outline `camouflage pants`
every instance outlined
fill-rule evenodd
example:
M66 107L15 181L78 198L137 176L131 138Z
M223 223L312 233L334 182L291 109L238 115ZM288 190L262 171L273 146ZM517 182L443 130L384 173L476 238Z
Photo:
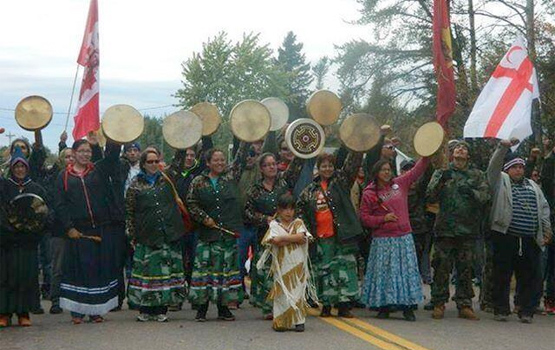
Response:
M200 305L208 303L210 301L216 304L227 305L232 302L242 303L243 299L243 292L238 264L236 240L232 239L223 239L213 242L199 242L197 247L192 276L189 297L190 302L195 305Z
M472 300L474 293L472 282L473 258L473 253L475 249L476 238L456 237L438 237L435 241L432 267L434 268L433 281L431 290L432 302L435 306L449 302L449 279L454 265L457 272L457 279L455 296L453 298L459 308L466 306L472 307Z
M482 274L482 281L479 298L480 302L480 307L483 311L488 308L493 308L493 295L492 297L493 289L493 252L491 239L486 238L485 243L485 262Z
M273 307L272 300L268 301L267 298L273 286L273 279L270 274L271 259L266 262L262 269L258 269L256 265L262 254L265 249L258 244L255 247L254 257L251 266L250 272L251 280L251 294L250 303L254 306L262 309L262 314L267 314L272 313Z
M315 279L318 297L321 303L326 306L330 306L357 301L360 295L357 272L357 262L354 254L347 252L353 250L346 247L338 241L336 237L323 239L321 238L317 240L317 250L315 260Z

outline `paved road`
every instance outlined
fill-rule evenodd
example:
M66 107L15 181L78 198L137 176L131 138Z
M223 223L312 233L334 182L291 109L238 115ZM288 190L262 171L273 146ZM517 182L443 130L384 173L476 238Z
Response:
M454 304L449 304L444 321L431 320L429 312L417 310L417 322L409 323L403 320L401 313L393 314L390 320L377 320L374 312L359 309L355 311L357 318L350 320L337 318L323 319L316 317L308 317L305 333L277 333L271 330L271 322L262 320L260 311L246 305L236 312L237 322L215 321L215 310L211 309L209 315L212 319L205 323L194 323L195 312L189 309L170 314L171 322L162 324L153 322L139 323L135 321L136 312L127 310L109 314L104 324L85 324L74 326L70 324L68 312L61 315L36 315L32 317L33 327L25 329L16 327L0 330L0 350L30 350L61 349L90 350L119 349L180 349L236 350L333 349L351 350L370 349L401 350L509 350L514 349L555 350L555 316L535 316L533 325L520 324L515 317L506 323L494 322L491 314L479 313L482 320L477 322L458 319ZM44 302L45 308L49 307L49 302Z

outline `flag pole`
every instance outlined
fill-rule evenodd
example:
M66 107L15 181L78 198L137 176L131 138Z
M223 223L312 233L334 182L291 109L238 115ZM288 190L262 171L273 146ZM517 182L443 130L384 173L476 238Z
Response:
M79 70L79 64L77 64L77 67L73 83L72 91L70 99L70 101L67 114L65 123L64 132L67 132L67 128L71 111L72 103L74 95L75 88Z

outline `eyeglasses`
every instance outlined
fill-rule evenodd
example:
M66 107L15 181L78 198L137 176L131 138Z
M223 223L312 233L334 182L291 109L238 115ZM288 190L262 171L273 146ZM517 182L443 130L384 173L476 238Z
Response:
M160 162L160 160L148 160L147 159L146 164L159 164Z

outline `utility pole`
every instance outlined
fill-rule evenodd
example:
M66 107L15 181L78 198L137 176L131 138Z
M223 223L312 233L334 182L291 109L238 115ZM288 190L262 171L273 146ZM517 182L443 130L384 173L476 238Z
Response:
M8 137L9 141L9 145L11 145L12 141L12 137L13 139L16 135L10 132L4 136Z

